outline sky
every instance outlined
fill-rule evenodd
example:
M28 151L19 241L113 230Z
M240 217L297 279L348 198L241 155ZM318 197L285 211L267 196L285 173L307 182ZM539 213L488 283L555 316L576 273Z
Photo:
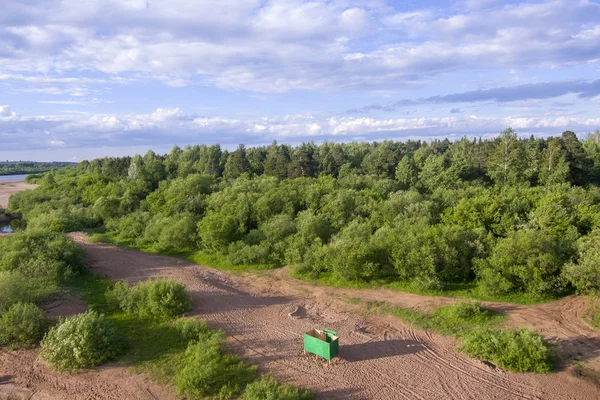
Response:
M510 126L523 136L551 136L570 129L583 137L600 126L600 0L508 1L484 0L321 0L4 0L0 17L0 160L69 161L144 153L149 149L165 154L175 145L218 143L229 150L241 142L249 146L272 143L335 142L476 137L492 137Z

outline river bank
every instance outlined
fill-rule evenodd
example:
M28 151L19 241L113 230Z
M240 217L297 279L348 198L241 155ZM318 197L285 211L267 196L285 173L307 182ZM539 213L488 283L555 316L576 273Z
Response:
M24 178L20 180L12 180L0 181L0 207L7 208L8 204L8 200L11 195L20 191L34 189L39 185L25 183Z

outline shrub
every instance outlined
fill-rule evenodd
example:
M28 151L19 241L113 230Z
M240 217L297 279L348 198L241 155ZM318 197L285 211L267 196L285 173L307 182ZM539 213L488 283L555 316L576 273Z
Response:
M465 302L461 303L452 305L442 308L438 309L438 311L444 309L446 315L459 319L467 321L475 321L485 317L490 314L490 310L483 308L479 302Z
M147 281L139 283L131 288L126 281L117 282L111 294L115 298L118 303L120 308L127 313L136 315L141 318L145 318L158 321L165 321L178 316L191 309L192 301L191 297L185 290L185 285L169 279L160 279L162 280Z
M207 251L214 252L218 252L226 249L227 246L240 238L240 224L232 215L224 215L217 213L207 213L205 217L198 223L197 228L198 234L203 246Z
M488 360L501 367L511 371L520 372L550 372L552 368L551 350L539 334L527 329L511 330L498 330L479 328L466 335L460 349L473 358Z
M263 376L262 378L248 385L245 390L241 398L243 400L310 400L314 399L314 394L308 390L296 387L292 385L282 385L270 376Z
M564 267L564 274L574 287L581 293L588 293L600 290L600 248L600 231L595 230L587 236L580 238L577 243L579 259L577 263L570 263Z
M523 230L510 233L508 237L499 240L488 258L478 262L477 272L480 285L484 293L492 295L505 294L512 292L524 292L529 294L533 297L538 297L549 294L559 294L564 290L565 280L562 274L562 267L570 256L568 245L542 231L536 230Z
M185 353L183 367L175 376L175 382L178 393L202 398L211 396L222 399L231 397L240 393L256 376L256 367L247 365L234 355L223 354L222 347L224 336L222 332L217 332L205 340L190 344Z
M48 326L48 320L45 313L34 304L30 303L16 303L0 316L0 345L6 345L12 348L23 348L36 346L42 338Z
M38 279L28 278L16 272L0 271L0 312L2 312L18 302L30 302L34 303L45 299L54 293L58 290L55 283Z
M172 325L181 335L184 340L191 342L200 340L205 339L208 335L212 335L214 332L209 328L204 320L199 320L191 318L180 318L174 321L173 321Z
M116 358L125 349L125 342L123 337L116 329L104 316L93 311L89 311L66 319L61 319L58 325L51 328L41 343L41 355L42 359L54 366L58 371L73 371L97 366L105 362Z
M83 267L83 254L81 249L69 239L58 233L37 230L33 231L28 231L5 236L0 238L0 247L2 251L0 255L0 270L16 271L29 278L42 278L48 280L59 281L68 279L79 273Z

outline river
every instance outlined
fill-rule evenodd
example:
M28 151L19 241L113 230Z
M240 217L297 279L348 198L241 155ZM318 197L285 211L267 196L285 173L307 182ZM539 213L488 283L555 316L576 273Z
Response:
M0 175L0 182L3 181L24 181L27 174L21 174L17 175Z

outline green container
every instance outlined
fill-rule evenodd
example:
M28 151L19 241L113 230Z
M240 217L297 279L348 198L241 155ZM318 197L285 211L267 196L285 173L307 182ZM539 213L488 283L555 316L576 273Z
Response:
M339 339L336 332L326 329L320 330L314 329L304 334L304 350L308 352L324 358L330 360L339 354Z

